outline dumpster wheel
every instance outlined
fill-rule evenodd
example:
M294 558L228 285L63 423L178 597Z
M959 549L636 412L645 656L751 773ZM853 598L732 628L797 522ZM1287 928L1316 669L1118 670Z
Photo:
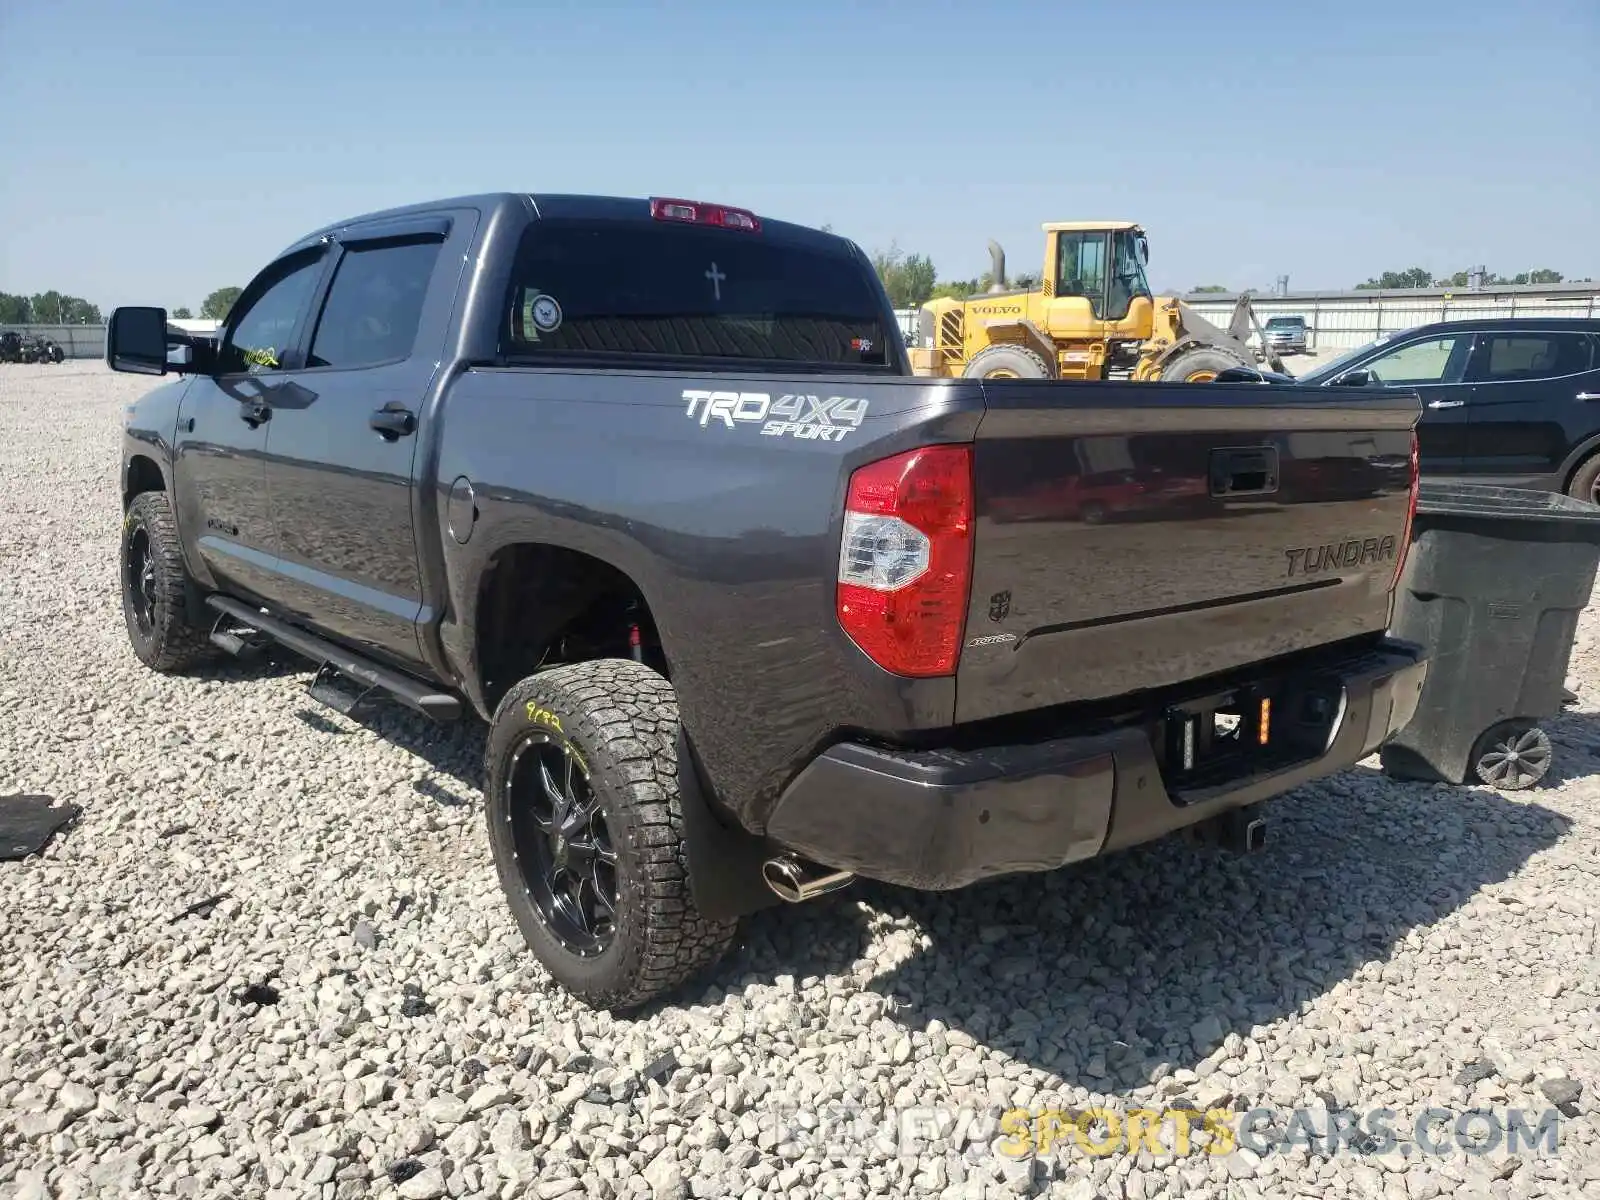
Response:
M1506 721L1492 727L1481 736L1474 748L1472 759L1476 775L1484 783L1504 790L1519 790L1531 787L1543 779L1551 764L1552 748L1549 736L1539 726L1523 721Z

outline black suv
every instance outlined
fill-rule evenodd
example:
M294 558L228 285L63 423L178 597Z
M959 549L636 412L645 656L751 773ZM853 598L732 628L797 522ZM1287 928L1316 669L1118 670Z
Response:
M1433 323L1387 336L1342 356L1294 380L1300 384L1385 386L1418 391L1425 404L1418 430L1422 474L1562 492L1600 503L1600 319L1546 319L1515 317Z

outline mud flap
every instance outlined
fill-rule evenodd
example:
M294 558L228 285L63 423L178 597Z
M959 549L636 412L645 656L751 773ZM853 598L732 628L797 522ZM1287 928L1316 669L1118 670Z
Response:
M701 780L697 760L680 726L677 744L680 803L682 809L690 885L697 908L706 918L725 919L746 915L780 902L764 881L761 865L772 853L764 840L723 822L710 808Z

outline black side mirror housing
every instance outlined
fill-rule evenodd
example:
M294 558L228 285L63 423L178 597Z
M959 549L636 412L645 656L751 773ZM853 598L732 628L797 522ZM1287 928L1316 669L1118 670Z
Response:
M1354 387L1364 387L1372 385L1376 381L1371 371L1365 368L1356 368L1341 375L1335 382L1337 386Z
M167 314L163 308L124 306L114 310L108 323L106 337L106 363L113 371L164 376L168 370L168 347Z

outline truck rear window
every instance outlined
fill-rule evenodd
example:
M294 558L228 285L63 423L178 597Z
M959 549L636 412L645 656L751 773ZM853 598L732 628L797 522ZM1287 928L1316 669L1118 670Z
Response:
M757 233L650 222L545 219L534 222L522 238L513 269L503 351L511 358L628 357L752 360L829 367L889 366L891 361L883 318L880 299L864 264L842 249L797 246Z

